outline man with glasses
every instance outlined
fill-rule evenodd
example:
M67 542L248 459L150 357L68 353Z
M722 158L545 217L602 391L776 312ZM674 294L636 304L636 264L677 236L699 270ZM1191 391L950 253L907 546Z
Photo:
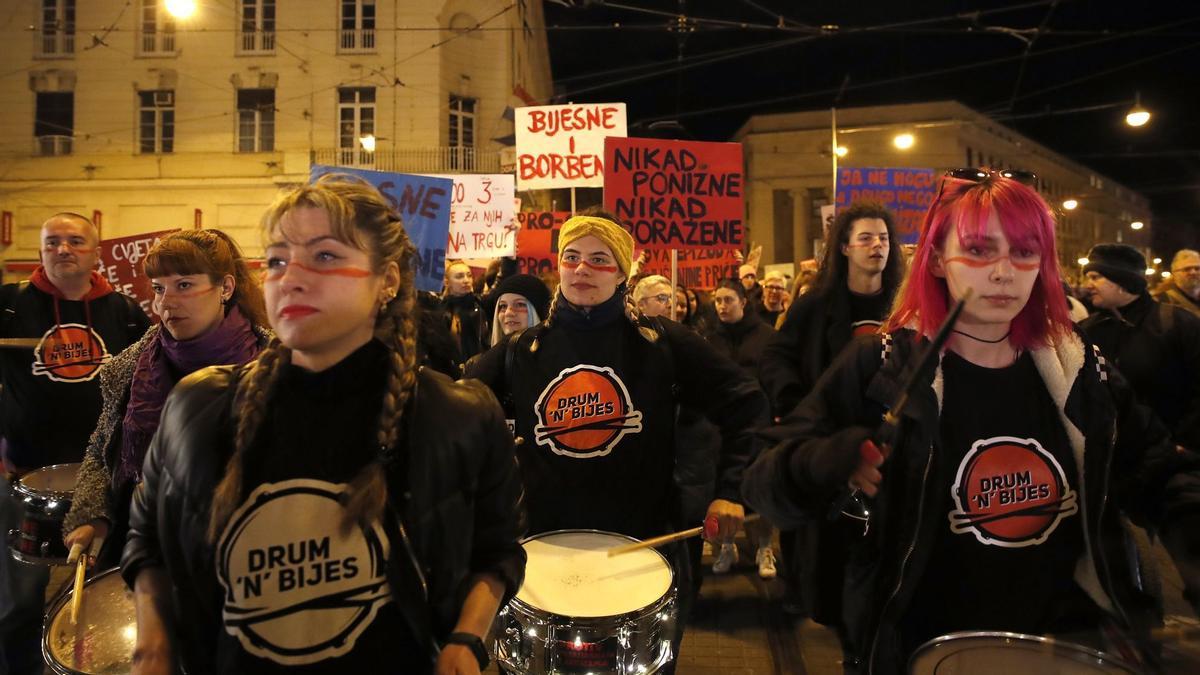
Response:
M90 435L96 425L102 404L97 373L101 365L142 336L150 322L135 300L118 293L96 270L99 254L99 234L90 219L74 213L58 213L46 221L41 228L41 265L35 269L29 282L0 286L0 338L36 338L37 347L0 349L0 436L5 478L0 480L0 528L6 532L15 525L20 512L11 496L11 482L28 471L50 465L81 461ZM0 636L9 673L42 672L39 638L48 568L17 562L6 554L0 555Z
M1154 292L1155 299L1162 303L1177 305L1200 317L1200 252L1189 249L1182 249L1176 253L1171 264L1171 277Z
M647 317L663 317L670 318L671 304L674 298L670 281L661 275L651 275L641 279L634 288L633 299L638 310ZM682 316L676 318L682 321Z
M764 322L773 328L777 326L778 318L786 311L787 289L787 277L781 272L773 271L767 273L763 282L763 291L762 306L758 311Z

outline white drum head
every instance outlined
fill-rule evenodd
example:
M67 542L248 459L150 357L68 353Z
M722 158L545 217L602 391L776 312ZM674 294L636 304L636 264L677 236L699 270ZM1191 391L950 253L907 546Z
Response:
M673 572L663 556L653 549L643 549L612 557L606 556L609 549L637 541L622 535L590 531L569 531L550 533L528 540L523 545L528 555L524 582L516 598L527 605L556 615L584 618L605 617L634 612L653 604L667 593L673 582Z
M1137 673L1133 668L1111 656L1082 645L1044 637L1002 632L963 632L942 636L928 642L915 651L909 663L909 674L914 675L1099 675L1105 674L1124 675Z
M20 480L22 484L37 492L44 493L73 493L81 463L69 463L44 467L24 475Z

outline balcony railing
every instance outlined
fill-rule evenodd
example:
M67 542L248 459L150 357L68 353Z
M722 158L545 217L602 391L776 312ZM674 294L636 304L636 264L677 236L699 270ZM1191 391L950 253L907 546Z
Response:
M73 137L65 135L45 135L35 137L35 144L34 151L37 156L59 156L70 155L72 151L72 147Z
M239 53L255 53L274 52L275 48L275 30L255 30L253 31L244 31L239 34Z
M316 164L365 168L384 171L407 173L499 173L500 157L498 152L484 152L474 148L454 147L425 147L423 148L379 149L369 152L361 148L328 148L313 150L312 162Z
M173 54L175 51L175 32L143 32L141 43L141 54L145 55L162 54Z
M375 31L372 27L371 29L355 29L341 30L340 34L339 51L346 52L375 51Z
M75 34L64 30L40 31L36 40L37 56L70 56L74 54L75 48Z

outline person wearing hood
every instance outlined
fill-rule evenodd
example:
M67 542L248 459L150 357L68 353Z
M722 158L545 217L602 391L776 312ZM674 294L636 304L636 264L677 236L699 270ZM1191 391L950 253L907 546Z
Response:
M1200 449L1200 318L1180 306L1156 302L1147 291L1146 260L1136 248L1121 244L1097 244L1088 255L1089 262L1085 267L1086 289L1097 312L1079 324L1104 355L1129 381L1139 400L1151 408L1168 427L1176 443L1192 449Z
M550 302L550 291L537 277L527 274L517 274L502 279L483 300L485 314L492 316L490 344L495 345L502 341L504 336L537 325L548 313Z
M462 260L448 260L445 269L445 284L442 296L442 303L449 329L463 363L486 348L487 322L483 314L480 296L474 292L474 279L470 266Z
M100 380L96 377L100 367L143 335L151 323L136 301L115 291L106 279L95 271L99 257L99 233L90 219L76 213L60 213L50 217L40 229L41 261L29 281L0 287L0 337L37 339L34 349L0 348L0 446L6 474L0 485L0 525L6 533L21 515L15 501L10 498L12 482L27 472L50 465L80 461L101 410ZM10 673L41 672L40 632L48 568L17 563L5 554L0 557L0 636L4 641L4 656Z
M128 509L134 486L140 481L144 456L158 425L165 399L177 382L191 373L211 365L241 365L255 358L271 339L261 288L255 276L251 274L236 243L221 230L183 230L157 241L143 260L143 268L154 294L152 309L162 322L150 328L138 342L124 350L101 369L99 376L104 404L78 476L71 507L63 523L66 547L78 544L86 551L97 537L110 543L102 552L100 570L118 564L128 525Z

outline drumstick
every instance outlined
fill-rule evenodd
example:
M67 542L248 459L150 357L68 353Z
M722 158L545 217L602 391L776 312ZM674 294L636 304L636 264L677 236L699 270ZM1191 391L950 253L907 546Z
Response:
M26 348L33 349L37 347L42 338L0 338L0 348Z
M704 525L693 528L645 540L640 542L612 548L607 551L607 558L641 549L655 547L681 540L690 538L703 533L705 529ZM754 513L744 518L743 524L755 521L759 518L760 514Z
M86 573L87 563L87 556L77 554L78 558L74 582L71 609L71 620L74 625L77 621L79 610L81 604ZM73 552L76 546L82 549L81 544L74 544Z

